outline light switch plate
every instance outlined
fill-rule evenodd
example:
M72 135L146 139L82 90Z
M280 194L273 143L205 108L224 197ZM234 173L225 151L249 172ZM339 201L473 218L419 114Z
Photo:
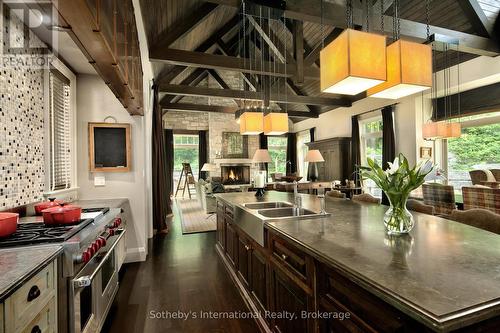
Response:
M95 176L94 179L94 185L97 186L105 186L105 177L103 176Z

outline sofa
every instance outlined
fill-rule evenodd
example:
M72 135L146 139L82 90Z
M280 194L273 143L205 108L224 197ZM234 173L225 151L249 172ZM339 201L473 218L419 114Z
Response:
M216 200L212 193L212 184L202 179L195 182L195 186L197 199L202 207L206 213L216 213Z

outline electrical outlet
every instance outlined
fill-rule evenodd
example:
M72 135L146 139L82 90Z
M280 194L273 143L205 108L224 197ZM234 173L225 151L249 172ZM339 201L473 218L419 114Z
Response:
M94 185L97 186L105 186L105 177L103 176L95 176L94 179Z

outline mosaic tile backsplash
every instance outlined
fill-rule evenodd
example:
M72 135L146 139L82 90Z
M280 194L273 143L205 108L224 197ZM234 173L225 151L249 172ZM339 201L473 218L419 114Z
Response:
M43 70L24 67L5 68L0 65L0 211L41 200L44 189L45 176L44 167L44 113ZM2 31L7 33L12 38L21 40L24 24L15 18L10 21L3 17ZM5 49L6 44L2 33L0 37L0 41Z

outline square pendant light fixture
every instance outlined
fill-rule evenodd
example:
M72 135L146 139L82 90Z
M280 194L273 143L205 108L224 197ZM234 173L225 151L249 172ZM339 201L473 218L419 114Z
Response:
M239 119L240 129L240 135L257 135L263 132L264 128L263 127L263 119L264 117L262 112L246 111L241 114Z
M350 29L346 29L334 40L320 52L320 62L321 92L355 95L379 84L385 81L387 76L386 63L386 36Z
M288 113L268 112L264 117L264 135L281 135L287 133L289 129L288 117Z
M430 45L421 44L403 40L398 40L387 47L387 81L380 84L372 88L367 90L367 96L380 98L397 99L423 91L432 87L432 49Z

